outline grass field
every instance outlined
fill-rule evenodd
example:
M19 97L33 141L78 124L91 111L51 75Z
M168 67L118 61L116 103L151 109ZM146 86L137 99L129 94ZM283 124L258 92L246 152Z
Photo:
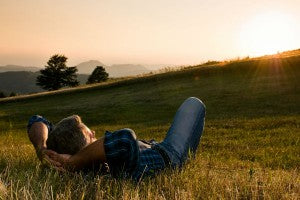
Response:
M17 199L208 199L300 199L300 129L300 52L296 51L287 55L266 57L190 67L177 71L118 81L93 87L21 98L15 98L0 101L0 198ZM25 127L29 117L34 114L43 115L53 122L58 122L61 118L74 114L79 114L87 125L96 131L98 137L102 136L105 130L115 130L126 127L132 128L140 138L162 140L179 105L189 96L199 97L206 104L207 110L205 129L196 158L188 162L182 170L167 170L153 178L147 178L137 184L128 180L118 180L110 177L91 174L61 174L51 169L42 167L37 159L33 148L28 140Z

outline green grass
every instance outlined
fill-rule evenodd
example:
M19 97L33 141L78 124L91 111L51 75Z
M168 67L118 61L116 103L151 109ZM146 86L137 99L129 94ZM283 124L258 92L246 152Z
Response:
M108 199L266 199L300 199L300 177L299 173L300 153L300 102L300 67L300 56L294 52L290 56L261 58L189 67L176 71L135 78L116 80L108 84L102 84L91 87L26 97L20 97L0 101L0 192L3 198L20 199L81 199L85 198ZM148 178L137 184L127 180L117 180L110 177L90 174L60 174L51 169L43 168L37 160L32 146L27 138L25 127L29 117L34 114L42 114L55 123L68 115L79 114L87 125L96 131L98 137L102 136L105 130L114 130L126 127L132 128L141 139L163 139L166 132L178 107L189 96L199 97L206 104L207 112L204 134L195 159L188 162L182 170L173 171L167 170L153 178Z

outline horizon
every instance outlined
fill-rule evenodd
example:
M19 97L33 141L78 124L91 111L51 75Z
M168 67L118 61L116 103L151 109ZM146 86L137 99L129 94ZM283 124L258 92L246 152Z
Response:
M296 25L300 20L298 9L300 3L294 0L260 1L256 0L249 2L237 2L233 0L225 2L215 0L208 2L190 0L186 2L167 0L163 2L158 1L144 2L136 0L128 2L106 1L100 1L89 0L84 2L64 0L58 3L48 0L38 2L30 0L20 2L15 0L10 1L6 0L0 2L0 21L2 25L0 29L2 36L0 40L0 65L15 65L43 67L53 54L63 54L69 58L67 65L72 66L91 60L98 60L106 65L121 64L138 64L146 66L165 65L163 66L194 65L210 60L226 60L245 56L255 57L300 48L300 39L296 37L300 34L300 27Z
M108 65L98 60L83 60L83 61L79 63L76 65L72 65L72 66L67 64L67 67L76 67L87 62L96 62L103 63L100 65L99 63L99 66L107 67L111 67L116 65L118 66L123 65L140 66L147 68L149 70L157 70L166 67L178 67L178 65L159 64L148 65L146 64L142 64L136 63L138 64L126 63L116 63L110 64ZM38 68L42 69L48 64L46 63L42 66L24 65L8 64L4 64L4 65L0 63L0 67L8 67L13 66L17 67L32 68Z
M214 61L219 62L236 61L244 59L254 59L267 56L272 56L288 52L293 51L299 51L300 49L300 48L295 48L297 49L289 49L282 51L268 54L264 54L250 57L251 56L240 57L236 56L238 57L229 58L225 60L218 60L220 59L212 60L207 60L200 63L197 63L193 65L180 65L156 64L158 65L153 64L153 65L144 64L136 63L138 64L126 63L113 63L108 65L98 60L88 60L84 61L84 60L76 65L73 65L74 68L81 64L88 62L98 62L103 64L100 66L106 67L110 67L116 65L127 65L138 66L142 66L150 70L157 70L161 69L165 67L172 67L189 66L193 66L202 65L208 62ZM6 67L13 66L29 68L38 68L42 69L47 65L45 62L44 66L40 66L26 65L27 66L22 65L10 64L1 65L1 63L0 62L0 67ZM72 67L73 66L68 65L66 66L68 67Z

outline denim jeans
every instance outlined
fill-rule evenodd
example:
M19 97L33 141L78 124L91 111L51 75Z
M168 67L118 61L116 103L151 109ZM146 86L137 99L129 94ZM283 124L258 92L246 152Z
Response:
M183 165L187 158L190 153L194 156L200 141L201 136L203 131L205 118L205 106L202 101L195 97L190 97L184 101L180 107L177 111L172 124L165 138L161 143L157 144L159 148L163 149L167 154L170 160L171 167L175 168Z

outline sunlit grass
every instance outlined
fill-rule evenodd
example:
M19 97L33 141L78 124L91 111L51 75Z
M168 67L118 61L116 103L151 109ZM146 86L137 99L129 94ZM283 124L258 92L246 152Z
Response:
M208 121L206 127L196 159L189 161L182 170L173 171L167 170L155 178L147 178L138 184L125 180L115 180L108 175L104 176L96 176L80 174L60 174L53 170L41 167L35 156L34 151L26 138L21 138L21 132L15 137L8 135L0 137L1 144L1 180L7 188L7 194L13 198L20 198L49 199L53 198L71 199L85 197L90 198L137 199L142 198L171 199L244 198L269 198L273 199L282 198L291 199L299 197L300 179L298 166L299 162L298 156L300 152L297 142L298 136L295 132L299 123L299 117L275 118L270 117L251 120L224 120ZM145 127L145 133L153 132L153 127L149 129ZM164 128L157 134L164 135ZM274 121L279 125L273 124Z
M41 95L2 101L0 107L0 198L17 199L300 199L300 187L299 163L300 163L299 133L300 120L299 105L300 99L299 95L300 57L284 57L274 62L273 58L250 59L195 67L187 67L180 70L119 81L84 89L75 89L69 92L57 92L52 95L45 94ZM110 175L88 174L61 174L51 169L42 167L37 159L33 148L27 138L26 125L28 118L34 114L40 114L55 122L68 115L79 114L87 125L96 131L98 137L102 136L105 130L115 130L126 127L132 128L137 134L138 138L162 140L178 107L184 99L190 96L197 96L203 100L207 108L207 114L204 134L195 159L188 162L182 170L167 170L155 177L147 178L138 183L127 180L113 179Z

